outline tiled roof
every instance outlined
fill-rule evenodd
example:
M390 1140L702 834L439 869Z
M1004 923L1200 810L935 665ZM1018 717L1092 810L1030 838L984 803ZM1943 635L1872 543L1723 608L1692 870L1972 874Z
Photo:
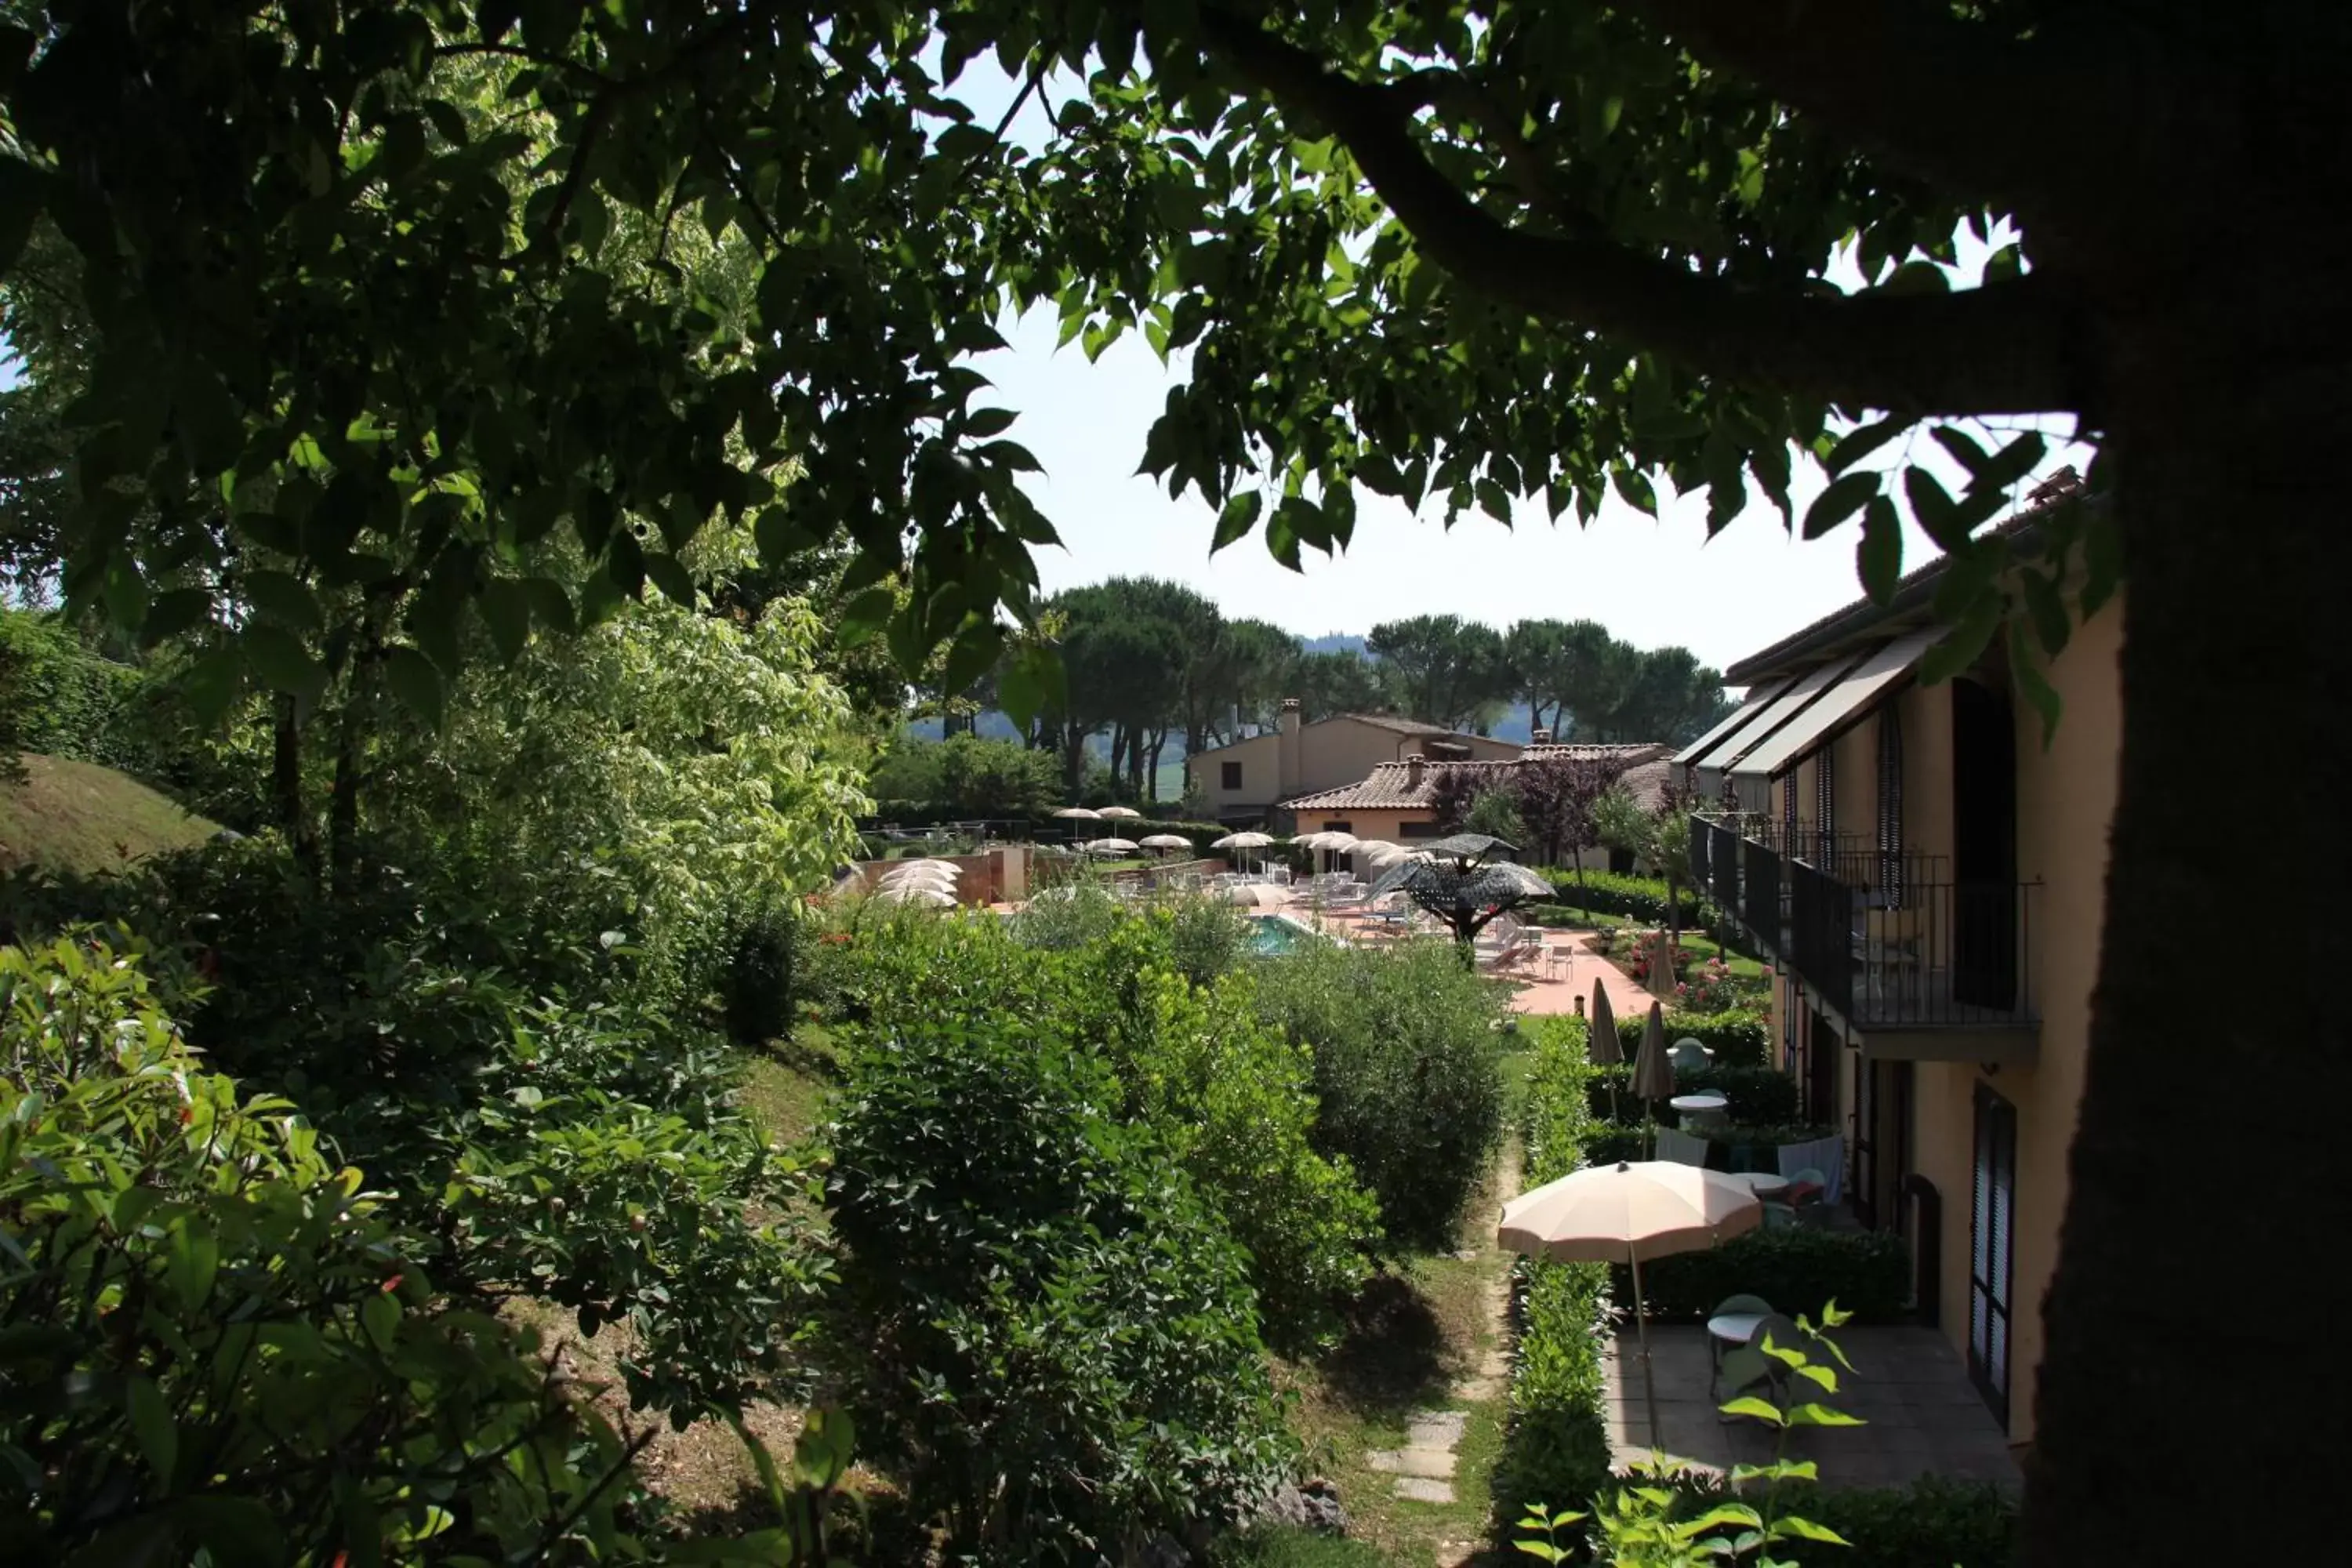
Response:
M1436 725L1390 715L1352 712L1329 715L1304 723L1302 732L1324 724L1351 721L1402 735L1436 740L1448 740L1466 743L1488 739ZM1202 758L1255 741L1273 738L1279 732L1275 730L1266 730L1223 746L1207 749L1194 755Z
M1654 809L1662 803L1671 771L1672 746L1662 743L1529 746L1519 758L1469 762L1424 761L1419 784L1411 784L1411 765L1403 762L1378 763L1362 781L1279 803L1287 810L1318 812L1349 809L1414 809L1433 806L1441 777L1468 773L1476 782L1501 784L1521 761L1576 758L1620 760L1632 764L1622 780L1643 805Z

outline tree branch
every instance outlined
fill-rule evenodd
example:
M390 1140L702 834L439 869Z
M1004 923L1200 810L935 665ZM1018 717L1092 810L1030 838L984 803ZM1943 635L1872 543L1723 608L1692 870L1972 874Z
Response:
M1787 105L1963 198L2032 207L2073 175L2112 182L2116 164L2084 145L2086 136L2112 143L2116 157L2140 118L2129 103L2129 48L2119 50L2111 17L2100 48L2075 47L2050 24L2030 44L2004 36L1994 24L1959 21L1942 0L1642 0L1644 8L1698 59L1742 74Z
M1425 82L1400 94L1332 72L1312 55L1247 22L1211 8L1202 14L1211 42L1250 82L1337 135L1425 255L1465 283L1508 305L1616 336L1727 380L1802 392L1849 406L1940 416L2086 409L2091 395L2069 364L2073 314L2063 290L2042 273L1958 294L1846 295L1748 288L1596 237L1544 235L1506 226L1434 168L1413 135L1413 112L1429 96Z

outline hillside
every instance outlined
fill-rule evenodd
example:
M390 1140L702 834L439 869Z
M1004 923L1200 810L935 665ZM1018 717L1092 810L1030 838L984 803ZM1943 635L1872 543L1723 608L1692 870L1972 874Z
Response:
M218 830L214 824L187 813L164 796L115 771L86 763L28 753L20 758L26 776L21 782L0 780L0 869L14 869L35 863L58 869L89 872L111 869L149 854L194 846Z

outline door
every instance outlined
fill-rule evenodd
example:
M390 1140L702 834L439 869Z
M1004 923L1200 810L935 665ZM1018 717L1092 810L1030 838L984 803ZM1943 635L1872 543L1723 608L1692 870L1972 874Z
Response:
M2016 767L2014 716L2005 687L1966 676L1953 681L1954 780L1953 900L1948 938L1951 998L1960 1004L2008 1011L2015 1006L2017 987Z
M1970 1259L1969 1370L1971 1378L2005 1429L2009 1421L2011 1295L2013 1268L2016 1121L2015 1107L1980 1082L1975 1091Z
M1833 1127L1838 1119L1835 1070L1840 1042L1823 1014L1811 1010L1807 1022L1805 1074L1803 1079L1807 1121Z
M1853 1203L1857 1218L1867 1226L1906 1235L1907 1227L1902 1186L1909 1166L1909 1139L1914 1082L1914 1064L1908 1061L1867 1060L1856 1058L1856 1106L1853 1138Z
M1877 1187L1879 1167L1877 1156L1876 1115L1879 1101L1877 1065L1857 1051L1853 1057L1853 1114L1847 1142L1852 1151L1852 1171L1847 1191L1857 1219L1867 1228L1877 1228L1880 1225Z

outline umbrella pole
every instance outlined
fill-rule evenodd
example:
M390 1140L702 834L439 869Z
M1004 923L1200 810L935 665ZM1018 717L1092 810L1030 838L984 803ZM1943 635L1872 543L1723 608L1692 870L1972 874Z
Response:
M1659 1426L1650 1350L1646 1336L1646 1319L1637 1246L1628 1245L1636 1307L1637 1333L1652 1448L1663 1450L1663 1442Z

